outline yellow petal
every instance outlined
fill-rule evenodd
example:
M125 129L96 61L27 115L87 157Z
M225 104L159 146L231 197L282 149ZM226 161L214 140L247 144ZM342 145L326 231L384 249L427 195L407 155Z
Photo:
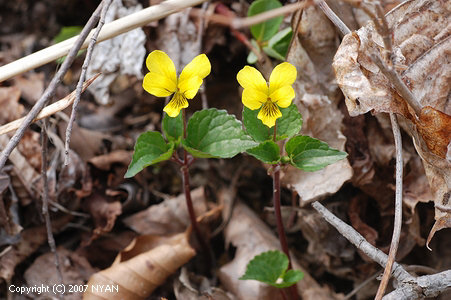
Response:
M262 104L266 102L267 100L267 96L266 94L252 88L245 88L242 95L242 101L244 105L245 106L252 110L254 110L260 108Z
M165 83L169 82L173 82L173 87L172 92L175 92L177 80L177 77L175 67L172 61L169 57L165 52L159 50L155 50L150 53L147 58L146 61L147 68L149 69L150 73L155 73L160 75L166 78Z
M296 79L297 75L297 71L295 67L289 63L287 62L283 62L275 67L270 76L269 85L269 94L271 94L276 90L286 85L292 85Z
M190 99L194 98L199 89L202 84L203 80L198 76L193 76L183 81L179 82L178 86L179 90L179 93L184 94L185 98Z
M291 103L295 96L295 92L291 85L286 85L274 91L270 96L271 101L277 104L279 107L284 108L288 107Z
M177 117L179 114L181 109L184 108L188 107L188 102L185 97L184 98L182 94L176 93L168 104L164 107L163 111L167 113L169 117Z
M142 86L147 92L157 97L165 97L171 95L175 91L176 87L175 83L165 76L157 73L149 72L144 77Z
M263 106L258 115L256 117L262 121L264 125L268 126L270 128L274 126L276 121L276 119L281 118L282 114L276 104L271 102L272 101L267 101Z
M253 67L247 66L244 67L244 68L239 71L237 75L237 79L240 85L245 89L249 88L260 91L261 92L267 95L268 93L268 87L266 82L262 75L258 70Z
M208 58L205 54L201 54L197 56L188 64L187 64L183 70L180 75L179 82L184 82L182 81L188 80L192 77L196 76L200 78L202 80L207 76L209 75L211 70L211 66L210 62Z

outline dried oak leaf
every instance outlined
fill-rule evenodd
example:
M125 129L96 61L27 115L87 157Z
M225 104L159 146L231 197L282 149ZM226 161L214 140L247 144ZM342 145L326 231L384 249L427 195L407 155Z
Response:
M88 288L84 294L82 299L103 299L114 300L118 299L139 300L144 300L160 285L165 281L168 276L175 272L178 268L186 263L196 254L194 249L188 244L188 236L189 232L185 232L169 237L155 237L134 240L124 251L120 253L111 267L95 274L91 277L88 283ZM102 285L119 286L118 291L107 291L101 292L90 288L97 285ZM142 252L133 248L142 249L151 249Z
M60 247L57 250L59 262L64 280L72 285L83 285L95 271L91 266L86 258L76 253ZM51 251L38 257L33 263L25 272L24 277L29 287L30 286L52 285L60 283L55 267L55 255ZM81 298L82 290L78 290L69 292L68 290L63 299L72 300L77 300ZM34 299L52 299L55 295L51 290L47 292L45 291L38 295L32 295Z
M165 200L161 203L151 206L147 209L139 212L128 217L123 221L128 227L141 234L153 234L162 235L183 232L190 225L190 221L185 199L184 195L182 194L177 197ZM203 188L197 188L191 192L194 209L196 216L201 216L208 210Z
M451 45L450 26L451 16L451 2L444 0L409 0L398 6L386 15L388 25L392 32L395 69L423 108L417 118L412 115L405 102L393 88L390 82L372 61L369 55L382 52L383 44L382 37L377 33L372 22L358 30L345 36L334 58L333 65L338 83L344 94L348 111L352 117L369 111L378 112L390 112L400 114L409 119L407 130L414 140L415 147L422 160L433 196L436 209L435 214L436 222L428 238L428 242L437 230L451 226L451 203L444 201L451 190L451 162L446 158L451 140L451 102L449 98L450 92L451 69L450 62Z
M449 82L451 75L449 56L451 40L449 36L449 28L442 25L451 23L451 2L443 0L434 1L428 0L407 1L397 7L386 15L388 24L393 32L394 61L398 62L395 66L403 79L422 106L431 106L447 114L451 113L451 102L447 100L450 88ZM401 114L409 118L402 101L392 87L389 81L379 70L370 57L370 53L379 53L383 46L382 38L376 31L372 22L366 26L345 36L334 57L333 66L336 76L337 82L344 94L349 113L354 116L370 111L381 112L393 112Z

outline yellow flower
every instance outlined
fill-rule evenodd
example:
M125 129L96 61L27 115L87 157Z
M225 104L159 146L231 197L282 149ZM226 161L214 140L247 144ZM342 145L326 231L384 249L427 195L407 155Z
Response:
M155 50L149 54L146 60L146 64L149 71L145 76L143 82L143 88L149 93L158 97L167 97L175 93L170 102L162 109L171 117L175 117L179 115L181 109L188 107L188 99L194 98L202 83L204 78L210 74L211 68L210 62L205 54L201 54L195 57L183 70L177 79L176 69L173 62L165 52L159 50Z
M269 87L266 81L258 70L250 66L246 66L238 72L237 77L238 82L244 89L242 96L242 101L245 106L252 110L256 110L262 107L257 117L267 126L271 128L275 125L276 120L283 115L278 107L285 108L289 106L295 96L295 92L291 85L293 84L297 76L297 71L294 66L287 62L283 62L275 67L270 76L269 83Z

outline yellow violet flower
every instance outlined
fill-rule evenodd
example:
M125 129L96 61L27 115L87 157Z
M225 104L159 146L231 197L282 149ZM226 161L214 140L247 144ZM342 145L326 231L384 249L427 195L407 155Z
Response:
M293 84L297 76L297 71L294 66L287 62L283 62L275 67L270 76L269 82L269 86L259 71L253 67L246 66L238 72L237 77L238 82L244 89L242 96L242 101L245 106L252 110L261 109L257 116L263 123L270 128L274 126L276 121L282 114L279 108L285 108L290 105L295 96L295 92L291 85Z
M179 115L181 109L188 107L188 99L194 98L202 84L204 78L210 74L211 69L211 65L209 60L205 54L201 54L195 57L182 71L178 79L177 77L176 70L173 62L165 52L158 50L150 52L146 60L146 64L149 71L145 76L143 82L143 88L149 93L158 97L167 97L175 93L170 102L162 109L171 117L175 117Z

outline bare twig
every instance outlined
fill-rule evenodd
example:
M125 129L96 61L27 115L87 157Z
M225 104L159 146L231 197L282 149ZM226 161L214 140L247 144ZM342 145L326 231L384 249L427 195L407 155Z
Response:
M49 202L48 191L47 164L48 138L46 130L47 130L47 119L44 119L41 129L41 143L42 149L41 156L42 162L41 171L43 183L42 208L42 213L44 217L47 233L48 243L50 247L51 251L54 255L55 259L55 265L57 272L58 279L60 284L63 284L63 278L59 262L59 258L56 250L56 246L52 230L51 220L49 215L48 206ZM59 299L63 299L62 294L58 294Z
M299 2L291 4L288 4L279 8L273 9L257 15L251 17L241 18L235 18L230 21L230 26L235 29L245 28L256 24L261 23L276 17L290 13L302 8L312 5L312 1L305 1L303 2Z
M370 258L379 264L384 268L388 260L388 256L383 252L369 243L365 238L352 227L341 220L324 207L323 205L316 201L312 203L313 208L320 213L325 220L333 226L347 239ZM395 262L393 265L393 276L401 282L410 281L414 281L415 278L408 273L402 266Z
M75 97L76 91L73 91L72 93L52 104L43 108L41 112L38 115L33 121L34 122L43 119L63 110L73 103ZM25 119L25 117L18 119L4 125L0 126L0 135L10 132L19 128L22 123ZM99 73L94 76L86 81L83 85L82 93L84 92L89 85L101 74Z
M202 51L202 39L204 31L205 23L205 19L204 17L207 9L209 5L209 2L204 2L201 9L202 11L202 18L200 18L198 33L197 38L197 42L199 45L199 49L201 53ZM208 101L205 90L205 82L204 82L201 87L200 92L202 103L202 109L208 109Z
M378 300L382 299L389 281L393 264L395 260L400 238L402 222L402 199L403 183L402 185L403 169L402 142L400 130L397 118L394 113L390 113L390 118L395 142L396 154L396 181L395 204L395 213L393 234L389 252L388 259L375 299Z
M374 3L375 10L375 14L364 4L362 8L370 17L373 21L376 30L383 40L385 50L384 54L385 62L377 55L371 54L370 56L374 63L378 66L381 71L393 85L395 89L399 94L412 108L418 117L421 111L421 106L418 100L417 100L396 71L393 66L394 62L392 39L391 31L389 27L381 6L379 2Z
M382 300L406 300L417 299L432 298L437 296L444 291L451 288L451 270L447 270L437 274L421 276L417 278L412 282L405 283L392 292L385 296Z
M97 22L98 18L95 17L95 14L98 10L100 13L101 6L99 5L95 12L88 21L83 29L74 45L67 56L60 69L53 78L46 90L27 115L22 123L2 152L0 156L0 171L4 167L7 160L12 151L17 145L28 127L54 94L56 88L68 70L75 58L77 53L90 31Z
M111 0L103 0L101 14L99 11L100 19L98 25L96 29L91 37L85 59L82 68L81 74L77 85L76 92L75 100L72 106L72 110L69 122L68 122L66 130L65 147L65 153L64 164L68 166L69 160L69 147L72 129L76 116L78 105L80 101L82 91L84 82L86 77L87 69L91 60L92 55L93 51L96 41L101 29L105 23L105 19L106 13L111 3Z
M380 271L378 272L376 272L376 273L365 280L356 287L341 300L346 300L350 299L363 288L368 285L371 281L375 280L381 273Z
M139 27L144 26L149 23L163 18L169 15L189 7L194 6L206 1L207 0L169 0L160 4L149 7L133 14L127 16L105 25L97 40L99 42L106 40ZM0 82L27 71L53 61L64 56L74 47L82 33L80 35L34 53L4 66L0 67ZM89 42L84 36L82 49L87 48Z
M339 29L342 34L345 35L351 33L351 31L347 26L333 11L327 4L326 2L322 0L320 1L316 0L315 2L329 19L329 20L333 22L335 26Z

